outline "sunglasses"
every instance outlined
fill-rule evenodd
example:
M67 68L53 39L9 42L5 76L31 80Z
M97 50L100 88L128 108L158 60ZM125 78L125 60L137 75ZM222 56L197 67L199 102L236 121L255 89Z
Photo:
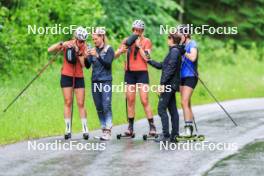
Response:
M132 31L138 32L142 32L144 30L142 29L133 28Z
M80 40L77 41L80 43L84 43L86 41Z

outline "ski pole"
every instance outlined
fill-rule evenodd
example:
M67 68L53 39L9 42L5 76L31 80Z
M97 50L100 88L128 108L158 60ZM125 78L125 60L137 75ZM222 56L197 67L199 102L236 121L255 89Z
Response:
M231 116L227 111L221 104L218 100L213 94L203 81L193 69L185 60L184 58L183 63L184 61L187 66L195 75L199 80L201 83L205 88L209 94L219 106L225 113L230 120L232 121L235 126L239 126L237 124Z
M128 115L128 108L127 97L125 98L126 106L126 110L127 122L129 120Z
M41 77L41 75L48 67L50 65L55 61L59 52L60 51L57 51L54 57L41 69L38 73L25 87L8 105L3 111L5 113L16 101L30 86L40 75Z
M72 81L73 79L72 92L72 98L71 113L71 130L72 128L73 115L74 107L74 97L75 93L74 95L75 87L75 77L76 67L77 66L73 65L73 71L74 69L73 73L73 77Z
M193 115L193 120L196 132L198 133L198 130L196 122L194 117Z

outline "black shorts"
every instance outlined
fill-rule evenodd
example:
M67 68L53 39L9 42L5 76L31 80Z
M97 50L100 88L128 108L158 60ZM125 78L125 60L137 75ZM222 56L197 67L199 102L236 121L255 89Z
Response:
M147 71L126 71L125 74L125 82L128 84L136 84L138 83L149 84L149 76Z
M198 78L196 77L184 77L186 78L181 78L181 86L187 86L192 88L193 90L196 86L198 81Z
M61 88L69 87L73 87L73 77L64 75L61 75L61 80L60 82ZM84 78L81 78L75 77L75 84L74 88L85 88Z

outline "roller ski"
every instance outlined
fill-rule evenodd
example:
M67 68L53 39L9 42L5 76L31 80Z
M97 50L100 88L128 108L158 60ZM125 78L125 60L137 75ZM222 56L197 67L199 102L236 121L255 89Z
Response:
M143 139L144 141L151 140L155 140L158 136L156 132L156 128L154 124L150 124L150 130L148 134L143 134Z
M200 142L205 140L205 136L203 135L193 135L189 137L181 136L177 136L175 139L176 142L189 142L187 141L192 142Z
M123 138L126 138L124 139L129 138L127 139L131 138L135 138L135 133L133 132L133 128L131 127L130 126L127 130L127 132L126 130L124 134L118 134L117 137L118 141L119 140Z
M205 136L203 135L201 135L193 134L193 126L191 125L186 125L184 128L184 133L179 135L180 136L176 136L175 139L176 142L188 142L188 141L190 142L203 141L205 140Z
M119 140L123 138L127 139L134 138L135 138L134 127L133 129L134 123L134 118L128 118L128 123L129 121L128 128L124 133L125 134L119 134L117 135L117 139Z

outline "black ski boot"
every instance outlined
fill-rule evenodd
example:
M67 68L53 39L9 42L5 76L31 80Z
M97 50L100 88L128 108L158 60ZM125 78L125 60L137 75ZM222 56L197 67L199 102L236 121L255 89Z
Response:
M165 135L162 133L158 135L157 136L154 140L156 142L163 142L170 141L170 135Z
M65 133L64 138L66 140L70 139L71 137L71 133Z
M84 140L88 140L89 138L89 133L83 133L83 138Z

